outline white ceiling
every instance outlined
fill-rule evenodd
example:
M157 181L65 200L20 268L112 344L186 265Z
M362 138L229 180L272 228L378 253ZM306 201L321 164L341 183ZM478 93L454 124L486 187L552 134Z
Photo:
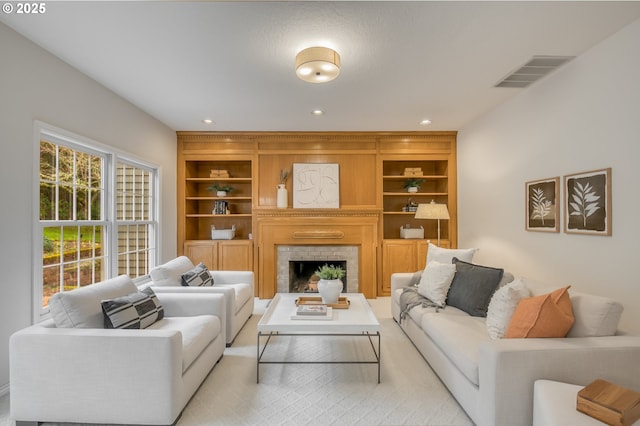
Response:
M553 2L459 2L312 2L62 2L47 1L44 15L0 14L0 20L175 130L267 131L392 130L457 130L524 89L494 88L495 83L535 55L578 55L640 17L640 2ZM293 69L296 52L312 45L324 45L336 49L342 57L341 76L328 84L311 84L298 80ZM319 108L326 112L322 117L312 116L311 111ZM433 121L427 128L418 124L424 117ZM213 125L202 124L203 117L215 120Z

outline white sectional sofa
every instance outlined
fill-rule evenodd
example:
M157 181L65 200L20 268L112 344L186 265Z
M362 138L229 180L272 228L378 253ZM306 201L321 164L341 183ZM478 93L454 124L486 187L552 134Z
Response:
M208 287L198 286L182 286L181 276L195 267L189 258L185 256L181 256L154 268L150 272L151 282L139 284L140 286L151 285L155 292L159 294L180 292L221 294L225 296L227 316L226 323L226 330L227 346L231 346L236 336L253 313L255 301L254 296L254 273L250 271L209 271L213 281L213 286Z
M143 329L104 329L103 300L120 300L138 292L136 285L126 275L53 296L50 303L53 318L17 332L10 337L10 398L11 416L17 425L41 422L119 424L170 425L174 423L194 393L222 356L225 348L226 307L224 297L219 294L158 294L157 298L164 316Z
M534 383L538 378L585 385L598 378L604 379L632 389L640 390L640 337L616 334L616 330L622 305L607 298L570 291L575 323L566 338L512 338L492 339L487 332L486 318L471 315L450 305L438 310L433 307L414 306L401 321L400 297L404 288L420 282L420 272L391 274L392 295L391 300L393 317L472 420L480 426L523 426L532 424ZM527 286L534 295L544 294L553 289L526 280Z

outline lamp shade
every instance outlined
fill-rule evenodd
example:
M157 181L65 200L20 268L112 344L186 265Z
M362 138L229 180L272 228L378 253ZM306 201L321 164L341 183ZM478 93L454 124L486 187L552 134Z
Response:
M330 81L336 78L340 72L340 55L335 51L326 47L310 47L299 52L296 56L296 73L299 78L307 82L314 83L322 83Z
M432 200L431 203L425 204L419 204L415 215L415 219L432 219L437 220L446 219L450 219L449 213L446 204L437 204Z

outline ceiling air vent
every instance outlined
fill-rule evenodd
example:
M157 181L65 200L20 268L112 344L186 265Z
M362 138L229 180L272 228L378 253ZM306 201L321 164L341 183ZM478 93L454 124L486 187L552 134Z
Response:
M523 88L527 87L571 60L575 56L535 56L522 66L503 78L495 87L519 88Z

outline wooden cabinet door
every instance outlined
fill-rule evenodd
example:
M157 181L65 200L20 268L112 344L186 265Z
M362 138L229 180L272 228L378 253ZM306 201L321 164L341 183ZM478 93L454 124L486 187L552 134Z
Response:
M218 259L218 244L214 241L188 241L184 243L184 254L191 260L194 265L198 265L201 261L210 270L216 270L218 267L217 257Z
M414 272L418 270L417 263L417 259L418 245L416 240L384 240L382 243L382 280L381 295L390 295L391 289L391 274L398 272Z
M228 241L218 241L218 270L245 270L249 271L253 270L253 248L252 241L248 240L230 240Z

